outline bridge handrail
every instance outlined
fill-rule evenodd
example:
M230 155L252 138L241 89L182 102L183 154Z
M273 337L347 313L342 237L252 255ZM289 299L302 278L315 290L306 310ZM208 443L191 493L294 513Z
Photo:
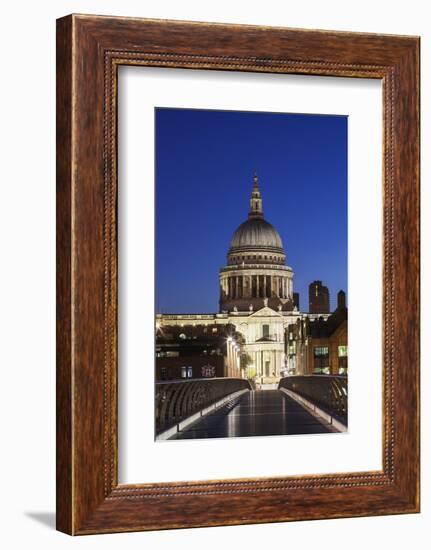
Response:
M169 381L156 383L155 408L155 428L157 434L167 429L206 407L231 394L244 389L252 390L249 380L237 378L211 378L207 379L203 378L199 379L194 379Z
M347 426L348 406L347 376L337 375L292 375L281 379L279 383L279 389L284 388L292 391L306 398L330 414L340 419Z

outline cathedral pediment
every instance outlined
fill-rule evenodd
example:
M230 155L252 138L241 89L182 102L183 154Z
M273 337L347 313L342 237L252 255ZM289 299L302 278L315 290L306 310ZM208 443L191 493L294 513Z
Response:
M250 317L275 317L280 318L283 316L278 312L269 307L266 306L258 310L249 316Z

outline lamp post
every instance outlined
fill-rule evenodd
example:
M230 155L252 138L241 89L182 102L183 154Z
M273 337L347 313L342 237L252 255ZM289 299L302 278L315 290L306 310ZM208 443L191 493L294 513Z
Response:
M232 358L233 352L232 348L234 343L233 339L229 336L227 339L227 356L228 370L228 374L230 375L233 364Z

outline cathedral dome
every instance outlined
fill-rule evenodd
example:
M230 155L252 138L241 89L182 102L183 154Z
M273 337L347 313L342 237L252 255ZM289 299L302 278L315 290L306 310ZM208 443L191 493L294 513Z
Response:
M256 173L253 180L253 187L249 203L249 209L248 218L237 228L232 237L227 257L227 265L220 270L220 312L253 312L265 307L271 308L275 311L293 311L294 307L293 296L293 271L286 263L286 257L281 239L277 230L264 218L261 195Z
M278 231L268 222L264 218L262 206L262 200L259 188L257 175L254 176L252 193L250 199L250 208L247 220L242 223L235 231L231 240L228 255L228 265L249 264L284 264L285 260L285 255L282 242Z
M230 251L240 251L240 249L259 249L266 248L283 253L283 247L281 239L276 229L268 222L261 218L250 218L241 224L234 233L230 245Z

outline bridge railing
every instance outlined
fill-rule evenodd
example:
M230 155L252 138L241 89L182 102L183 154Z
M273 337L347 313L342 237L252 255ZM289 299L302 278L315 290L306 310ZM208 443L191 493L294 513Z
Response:
M163 382L156 383L155 408L155 423L156 435L207 407L228 396L242 390L253 390L249 381L245 379L229 378L212 378L210 379L194 379Z
M282 378L279 383L279 389L284 388L294 392L305 398L321 408L328 413L340 419L343 423L347 425L348 402L347 381L347 376L331 375L296 375Z

